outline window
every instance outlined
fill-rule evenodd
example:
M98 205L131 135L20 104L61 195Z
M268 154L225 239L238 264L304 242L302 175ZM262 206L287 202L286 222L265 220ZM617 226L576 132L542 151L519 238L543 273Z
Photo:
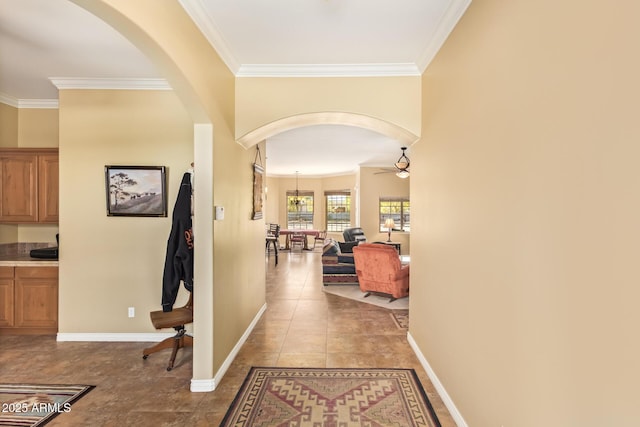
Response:
M410 204L409 199L403 198L379 198L379 232L387 232L388 228L384 226L386 218L392 218L395 224L393 230L408 232L410 231Z
M326 230L329 232L340 232L351 226L351 214L350 210L351 204L351 199L350 192L346 191L336 191L334 192L325 192L326 204Z
M313 229L314 201L313 192L308 192L298 191L298 203L296 204L296 196L294 191L287 191L287 229L299 229L304 230L309 229Z

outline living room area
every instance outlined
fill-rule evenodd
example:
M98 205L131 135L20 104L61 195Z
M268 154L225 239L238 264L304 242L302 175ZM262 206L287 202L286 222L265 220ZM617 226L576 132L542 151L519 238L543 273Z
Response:
M267 256L277 268L274 246L290 255L287 260L295 259L297 253L308 252L322 258L322 266L312 273L320 278L325 292L370 303L376 303L388 309L408 309L408 277L406 291L392 293L387 289L380 293L373 289L360 289L356 273L353 246L358 243L383 243L391 248L398 266L406 267L410 261L410 177L400 178L392 167L398 156L406 155L397 148L397 155L389 158L386 166L358 166L356 172L324 176L318 175L306 176L297 170L289 176L271 176L269 172L270 162L266 163L266 189L263 210L266 225L278 226L279 235L277 241L267 245ZM293 236L299 234L302 241L298 246ZM267 140L266 151L270 161L269 144ZM304 171L304 160L298 166ZM408 276L408 268L403 268L404 274Z
M380 167L360 167L357 173L351 173L337 176L315 177L296 176L294 170L291 177L277 177L269 176L267 164L267 172L264 211L265 223L279 224L282 230L289 229L327 231L326 238L344 242L343 230L356 226L363 229L368 242L387 241L389 237L388 229L384 224L384 218L392 215L396 218L391 233L391 241L398 243L401 255L410 255L410 243L409 239L410 221L409 199L410 177L402 180L392 173L381 173ZM305 206L288 208L295 196L296 184L301 203ZM403 210L402 214L396 213L391 214L389 208L391 203ZM336 211L343 213L338 220L331 220ZM285 238L281 237L281 246L286 246ZM391 166L396 159L391 158L388 162Z

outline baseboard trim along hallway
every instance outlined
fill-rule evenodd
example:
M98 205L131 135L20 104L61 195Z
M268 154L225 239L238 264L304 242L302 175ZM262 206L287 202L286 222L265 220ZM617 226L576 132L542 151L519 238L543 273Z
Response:
M468 427L466 422L437 376L413 338L409 332L407 335L407 339L410 345L426 372L434 387L456 423L458 427Z

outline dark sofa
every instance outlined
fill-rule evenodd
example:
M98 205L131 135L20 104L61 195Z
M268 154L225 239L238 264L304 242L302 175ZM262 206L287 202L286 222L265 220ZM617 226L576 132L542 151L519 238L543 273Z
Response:
M342 253L339 242L331 240L323 247L322 262L323 286L340 284L341 285L358 285L358 279L354 262L353 253Z
M358 227L344 229L343 234L344 242L340 242L340 248L343 253L353 253L353 247L356 246L362 242L366 242L366 237L362 228Z

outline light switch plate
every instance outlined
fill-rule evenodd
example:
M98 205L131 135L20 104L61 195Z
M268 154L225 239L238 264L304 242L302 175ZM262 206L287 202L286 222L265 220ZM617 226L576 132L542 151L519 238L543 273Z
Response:
M224 220L224 207L222 206L215 206L215 220Z

